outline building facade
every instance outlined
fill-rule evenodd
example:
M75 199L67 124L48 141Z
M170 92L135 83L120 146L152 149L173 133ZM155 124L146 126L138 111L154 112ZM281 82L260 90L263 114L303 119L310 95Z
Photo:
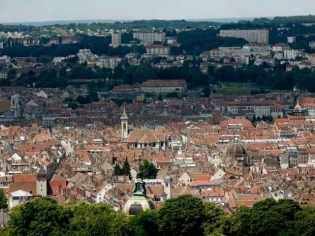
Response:
M259 29L244 30L232 29L230 30L220 30L220 36L223 37L242 38L249 42L253 42L260 43L269 44L269 30L267 29Z
M117 32L113 32L112 35L112 42L111 46L113 47L117 47L121 45L121 32L119 31L115 31Z
M141 41L146 44L153 44L155 42L159 42L164 43L166 40L166 34L163 32L137 32L133 34L133 38L135 39L139 39Z
M150 45L146 47L147 54L152 55L157 55L162 56L169 55L170 53L170 48L169 46L165 46L160 44L156 44L154 45Z
M150 93L164 93L179 92L183 92L187 90L187 85L185 81L186 80L150 80L143 82L140 86L140 91Z

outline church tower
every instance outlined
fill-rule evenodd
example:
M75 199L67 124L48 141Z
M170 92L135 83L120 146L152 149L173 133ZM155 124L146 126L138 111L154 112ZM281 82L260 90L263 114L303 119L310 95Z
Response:
M121 119L121 137L123 140L127 139L128 135L128 115L127 117L125 106L124 106L122 115L120 119Z
M164 179L164 192L165 192L167 196L167 200L168 199L172 198L172 179L170 175L167 175Z

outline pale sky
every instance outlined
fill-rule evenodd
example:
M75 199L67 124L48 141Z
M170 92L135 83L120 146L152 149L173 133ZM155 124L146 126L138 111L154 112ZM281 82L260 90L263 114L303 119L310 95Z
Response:
M250 17L271 16L304 15L315 14L315 0L0 0L0 22L21 22L44 21L69 20L109 19L120 20L155 19L198 19L221 18L237 18Z

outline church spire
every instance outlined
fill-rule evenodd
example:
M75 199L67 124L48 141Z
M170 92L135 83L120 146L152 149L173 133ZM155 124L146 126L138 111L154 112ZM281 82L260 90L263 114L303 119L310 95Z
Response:
M121 121L121 136L122 140L126 140L128 136L128 118L125 107L125 103L124 105L121 118L120 117Z
M122 114L123 119L124 118L129 118L127 116L125 102L124 104Z

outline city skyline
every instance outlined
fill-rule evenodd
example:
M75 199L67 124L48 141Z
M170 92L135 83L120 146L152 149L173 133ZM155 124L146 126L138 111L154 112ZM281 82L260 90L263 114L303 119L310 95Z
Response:
M203 0L192 1L186 0L178 1L180 0L171 1L161 0L158 4L151 1L139 0L134 1L118 0L114 2L106 2L99 0L91 0L87 6L85 1L79 0L69 0L65 1L59 0L52 1L48 0L31 0L27 1L17 0L2 0L0 3L0 23L28 22L49 21L101 20L107 19L112 20L163 19L167 20L178 19L209 19L232 18L266 17L281 16L304 15L315 14L310 9L315 8L315 2L311 0L302 0L298 1L292 0L287 1L283 0L279 0L275 2L268 0L261 2L250 0L241 0L237 1L229 0L220 1L216 0L211 1ZM284 8L283 5L289 5L289 8Z

